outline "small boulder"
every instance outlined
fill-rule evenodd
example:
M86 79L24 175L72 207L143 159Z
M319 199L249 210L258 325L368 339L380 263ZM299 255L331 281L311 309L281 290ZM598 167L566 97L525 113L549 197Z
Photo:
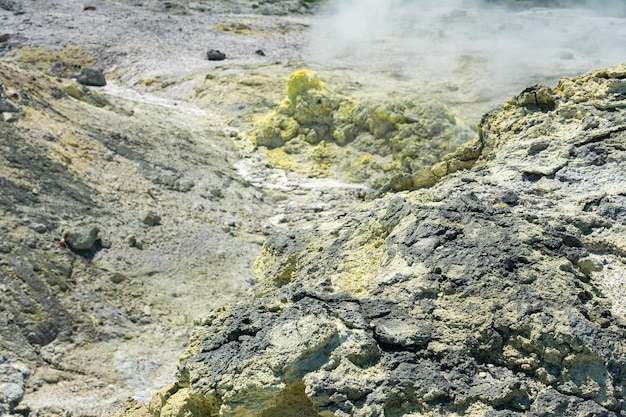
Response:
M11 252L13 248L12 247L9 243L5 242L0 242L0 253L9 253Z
M47 231L47 227L45 224L39 223L32 223L30 226L31 229L38 233L44 233Z
M553 90L547 87L537 84L526 88L516 98L518 105L524 107L531 108L537 108L542 111L548 111L552 110L556 107L555 94Z
M2 120L5 122L10 123L17 122L19 118L18 113L15 113L5 112L3 113L2 114Z
M125 275L118 273L113 273L113 274L109 276L109 280L113 283L115 284L119 284L127 280L127 278Z
M8 11L16 11L20 8L18 3L16 1L12 0L0 0L0 9L2 9Z
M5 33L1 35L0 36L0 43L7 42L10 38L10 34L6 33Z
M226 56L225 53L222 52L218 50L212 50L214 49L207 51L207 56L208 60L213 61L218 61L225 60Z
M586 275L591 275L591 273L596 272L602 271L603 267L602 263L595 259L590 257L586 257L579 259L576 263L582 272Z
M136 235L132 234L131 234L126 237L127 244L128 242L129 247L133 247L141 250L143 247L142 243L137 239Z
M70 249L80 251L88 251L93 249L96 244L102 243L99 234L99 228L94 226L88 226L64 231L62 237L61 244L69 247Z
M148 211L145 215L142 220L143 223L149 226L155 226L161 224L161 216L153 211Z
M84 68L81 72L77 78L77 81L81 84L88 86L96 86L100 87L106 85L106 80L104 74L99 70L92 68Z

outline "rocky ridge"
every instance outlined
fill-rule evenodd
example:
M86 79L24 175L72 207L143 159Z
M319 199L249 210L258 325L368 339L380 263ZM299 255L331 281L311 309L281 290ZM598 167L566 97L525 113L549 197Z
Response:
M321 223L311 230L294 230L269 237L254 268L262 291L255 297L216 310L197 323L179 367L178 380L155 395L149 405L151 415L288 416L409 416L428 415L535 416L625 416L626 324L623 305L625 268L624 208L626 150L622 111L626 94L626 66L621 65L561 82L555 89L534 85L482 118L478 136L469 146L478 150L470 168L447 173L432 187L386 195L355 208L344 217Z

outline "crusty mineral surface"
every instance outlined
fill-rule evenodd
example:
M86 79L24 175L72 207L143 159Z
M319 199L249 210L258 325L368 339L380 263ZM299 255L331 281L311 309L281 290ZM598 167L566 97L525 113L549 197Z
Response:
M179 365L178 380L155 395L148 407L153 416L440 416L625 416L626 328L624 301L626 237L626 125L621 111L626 107L626 66L622 65L563 81L553 90L535 84L482 118L477 139L471 144L478 152L465 169L441 171L434 186L392 193L355 207L346 216L321 223L309 230L292 230L269 237L255 265L259 295L216 310L198 322Z
M0 417L280 416L619 416L623 414L623 319L626 308L624 252L624 66L619 66L557 83L559 78L613 65L623 59L624 9L618 2L536 0L419 2L283 0L144 0L138 1L0 0ZM82 85L78 79L85 68L101 69L106 86ZM223 51L225 60L207 60L209 50ZM598 10L571 8L573 3L593 6ZM500 109L479 118L512 96Z
M269 114L261 117L253 134L257 146L266 150L273 161L284 168L309 171L353 182L365 182L375 187L385 184L389 179L403 173L417 173L426 165L430 165L472 137L474 133L467 124L458 119L447 107L433 99L429 101L418 101L408 98L398 98L379 101L360 101L335 92L321 81L316 72L309 70L298 70L287 78L287 97Z

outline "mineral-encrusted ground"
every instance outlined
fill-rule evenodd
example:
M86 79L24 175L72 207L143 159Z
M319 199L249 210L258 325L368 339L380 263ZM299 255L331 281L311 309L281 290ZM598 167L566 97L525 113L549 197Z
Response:
M297 230L270 236L255 267L261 291L258 296L212 312L197 325L181 362L178 381L157 394L149 404L152 415L272 416L276 415L351 416L481 415L492 416L619 416L625 413L626 327L621 291L607 285L610 273L621 276L618 286L625 284L624 194L626 190L626 130L621 112L626 92L626 66L618 66L561 82L557 88L530 87L482 119L474 145L482 152L472 168L445 175L431 188L384 196L354 209L345 217L309 230Z
M445 106L432 100L420 103L410 99L391 99L381 102L363 102L335 93L322 82L314 71L301 70L290 74L287 83L287 96L272 113L260 119L258 126L253 133L255 145L267 148L270 160L286 169L298 169L299 164L304 166L303 170L317 173L352 182L364 182L376 188L388 183L390 178L419 172L424 166L439 161L441 157L472 137L474 133L469 126L460 120Z
M409 56L362 61L358 71L349 68L358 54L339 55L330 64L305 55L316 6L306 1L95 2L0 0L0 185L0 414L39 416L88 416L125 411L130 415L155 414L305 416L329 414L396 415L443 414L619 415L623 387L621 318L624 314L623 171L623 68L617 68L562 83L558 88L531 87L482 120L479 137L430 165L468 135L478 116L502 101L498 88L477 91L473 76L489 68L483 56L460 56L453 81L429 81L412 65L406 71L394 66ZM299 123L295 136L277 148L257 143L259 127L278 113ZM463 29L485 10L443 8L434 20ZM306 67L317 69L322 88L292 89L290 74L308 73ZM533 9L514 30L549 15L574 16L561 9ZM84 86L80 74L101 72L107 77L105 87ZM557 65L588 69L585 59L575 55ZM224 61L208 61L208 50L224 52ZM178 357L188 344L178 381L175 370ZM618 17L604 23L619 37ZM547 79L532 72L524 83ZM189 344L189 333L197 316L201 318ZM507 96L526 87L517 80ZM350 104L337 113L336 101ZM283 107L287 96L296 109ZM246 367L250 379L236 373ZM549 73L551 82L564 72Z

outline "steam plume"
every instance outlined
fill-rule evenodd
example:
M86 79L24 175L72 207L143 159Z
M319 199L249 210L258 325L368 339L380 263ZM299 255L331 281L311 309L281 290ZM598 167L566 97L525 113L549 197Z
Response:
M569 1L570 7L529 7L528 4L558 6L559 1L453 0L334 0L317 25L312 28L307 59L327 68L350 68L360 71L382 72L392 71L416 82L431 86L440 83L456 83L461 88L470 88L478 95L481 91L495 101L519 92L520 87L536 82L555 83L559 78L626 61L626 4L622 1Z

